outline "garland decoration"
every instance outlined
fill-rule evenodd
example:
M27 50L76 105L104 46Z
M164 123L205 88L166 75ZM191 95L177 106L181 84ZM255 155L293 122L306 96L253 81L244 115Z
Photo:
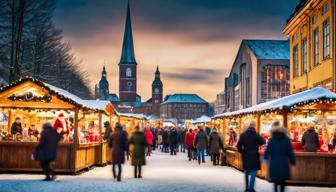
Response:
M41 96L34 95L32 92L27 92L27 93L20 95L16 95L14 94L9 96L8 99L12 101L17 101L34 102L40 101L43 102L47 102L47 103L51 101L52 97L50 94L48 94Z

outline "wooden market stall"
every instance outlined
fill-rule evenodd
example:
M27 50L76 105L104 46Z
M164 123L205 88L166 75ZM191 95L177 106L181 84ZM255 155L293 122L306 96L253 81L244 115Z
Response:
M328 149L327 144L330 143L332 135L336 134L336 94L329 91L323 88L318 87L313 89L302 92L264 103L248 108L237 111L220 114L213 117L213 122L217 121L221 118L225 129L230 129L228 122L232 119L238 120L239 128L238 132L242 132L248 123L252 120L256 122L256 129L267 141L270 136L271 123L277 120L281 122L284 127L288 128L289 135L295 152L297 164L291 168L291 180L287 182L295 183L318 184L327 184L336 185L336 153L335 149ZM316 153L309 152L304 152L300 142L304 131L307 129L308 125L314 125L318 131L320 139L321 147ZM236 149L235 144L229 146L227 140L225 140L227 156L227 160L230 165L238 169L242 170L242 163L241 156ZM267 178L268 170L267 164L263 163L262 170L258 172L258 177Z
M118 117L118 121L120 122L122 126L126 128L127 133L130 135L134 130L135 126L139 126L141 130L142 129L146 128L147 124L148 124L147 119L147 117L143 114L124 113L123 113L117 113Z
M110 121L114 110L113 105L106 101L83 100L76 96L64 90L43 82L30 78L26 78L20 80L0 89L0 171L41 171L40 167L38 162L31 160L31 154L38 142L41 128L44 123L49 122L54 126L58 120L62 126L61 131L67 131L59 145L57 159L52 165L57 172L75 173L96 164L99 164L102 160L98 158L101 150L102 120L104 118ZM15 131L12 127L14 123L19 124L21 128Z

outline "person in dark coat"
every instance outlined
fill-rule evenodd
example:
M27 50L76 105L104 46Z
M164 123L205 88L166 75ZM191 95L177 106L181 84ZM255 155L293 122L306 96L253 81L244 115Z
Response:
M304 133L302 137L302 139L301 143L303 147L305 152L316 152L320 147L320 145L318 135L315 131L315 130L314 126L311 125Z
M215 127L210 135L209 144L209 150L212 157L213 164L214 166L219 164L220 151L224 149L224 148L221 137L220 136L218 133L216 128Z
M287 129L280 127L280 123L277 121L273 123L271 133L271 137L268 142L264 157L265 160L268 160L269 176L269 180L274 183L274 192L278 192L278 186L280 186L280 191L283 192L285 191L285 181L290 179L290 165L295 165L295 157L291 143L291 142L287 135Z
M246 188L245 191L253 192L255 191L254 187L257 170L261 170L260 159L260 155L258 151L260 146L264 144L265 144L265 140L257 133L255 127L256 125L254 121L252 121L247 129L240 136L237 146L238 151L242 154L243 165L243 169L245 172L245 184Z
M168 129L164 129L162 135L162 150L160 151L167 153L169 152L169 147L168 149L169 145L169 134L167 130Z
M208 147L208 138L203 128L200 127L198 132L195 137L194 145L196 148L197 150L198 162L200 165L202 160L202 163L205 163L205 151Z
M14 135L18 134L22 134L22 126L20 117L16 117L14 122L13 123L11 127L11 134Z
M109 147L111 148L112 162L112 170L114 179L116 179L120 182L121 180L122 166L125 162L125 155L128 150L128 137L127 132L123 131L123 127L118 123L116 123L116 125L115 129L109 138ZM116 174L116 167L118 167L118 174Z
M112 132L112 129L110 125L110 122L107 121L105 122L104 123L105 132L103 136L103 140L108 140Z
M34 159L39 160L41 163L41 167L46 177L44 180L45 181L55 180L56 176L54 171L50 168L50 163L56 159L57 155L57 148L58 144L61 139L61 135L56 132L57 131L53 129L53 126L49 123L47 123L43 125L43 129L41 133L40 141L33 153L34 157Z
M132 135L129 142L132 147L132 156L131 163L134 167L134 177L137 178L142 178L141 169L142 171L142 166L146 164L145 153L146 148L148 144L144 133L140 131L139 126L137 126L136 125L135 130Z
M187 131L187 129L185 128L181 130L181 138L180 136L181 144L181 152L185 153L186 147L185 139Z
M173 128L170 133L169 138L170 151L170 155L176 155L177 151L178 139L178 134L176 129L174 128Z

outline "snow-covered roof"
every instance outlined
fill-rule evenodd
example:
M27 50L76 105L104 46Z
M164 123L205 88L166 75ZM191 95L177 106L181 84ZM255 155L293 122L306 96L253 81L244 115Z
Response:
M241 114L245 114L249 113L258 112L269 110L280 110L291 107L295 105L298 105L311 102L322 99L329 99L336 100L336 94L324 88L320 87L317 87L312 89L301 92L291 95L280 98L267 102L256 105L251 107L236 111L232 112L228 112L216 115L213 118L223 117L228 116L232 116Z
M243 40L242 44L243 43L245 43L252 51L255 55L257 59L267 59L284 60L288 60L290 59L290 55L289 50L290 52L289 41L287 40Z
M77 96L61 88L55 86L30 77L26 77L21 79L16 82L13 83L8 86L4 87L2 87L0 91L3 91L8 89L16 85L24 82L29 81L36 83L36 84L45 88L49 90L53 93L54 93L63 100L71 101L73 105L74 104L84 108L95 110L99 110L103 111L110 102L108 101L88 100L84 100Z
M166 97L168 97L163 103L163 104L172 103L207 103L206 101L196 94L174 94L172 95Z
M193 125L194 124L199 123L207 123L211 121L211 118L205 115L202 115L202 116L194 120L192 120Z
M133 117L139 119L146 119L146 115L142 114L127 113L123 113L117 112L117 115L120 116L129 117Z

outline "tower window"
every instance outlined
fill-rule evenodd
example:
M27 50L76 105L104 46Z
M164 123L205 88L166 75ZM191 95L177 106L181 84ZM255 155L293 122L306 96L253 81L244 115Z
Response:
M126 71L126 76L128 77L132 77L132 69L131 68L127 68Z
M127 83L128 91L132 91L132 82L129 82Z

